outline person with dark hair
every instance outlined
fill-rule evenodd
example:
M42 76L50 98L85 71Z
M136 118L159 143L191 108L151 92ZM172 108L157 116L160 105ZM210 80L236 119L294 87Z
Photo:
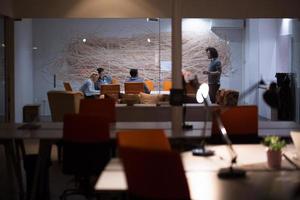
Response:
M138 69L130 69L130 77L124 82L143 82L144 84L144 92L148 94L150 94L150 91L146 84L144 82L143 78L140 78L138 75Z
M95 88L96 90L100 90L101 85L104 84L112 84L112 78L110 76L106 75L104 75L104 69L99 67L98 69L97 67L98 75L99 73L99 78L95 84Z
M220 87L220 79L222 71L221 63L218 58L218 54L217 50L213 47L209 47L205 50L208 57L211 61L208 67L208 70L203 72L203 74L208 74L209 95L211 103L215 103L216 101L216 94L218 90Z

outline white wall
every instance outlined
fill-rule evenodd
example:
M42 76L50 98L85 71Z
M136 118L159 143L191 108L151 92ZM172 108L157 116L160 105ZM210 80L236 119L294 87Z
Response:
M15 22L15 122L22 122L22 116L23 112L22 111L24 105L34 103L33 79L33 73L32 50L32 21L28 19L23 20Z
M278 59L278 53L277 55L278 50L277 46L278 42L278 19L259 19L259 50L260 54L259 59L259 74L268 84L272 81L276 81L275 77ZM258 101L259 111L259 115L267 119L271 119L271 110L269 106L265 103L262 97L264 90L260 90L259 97L258 96L259 102Z

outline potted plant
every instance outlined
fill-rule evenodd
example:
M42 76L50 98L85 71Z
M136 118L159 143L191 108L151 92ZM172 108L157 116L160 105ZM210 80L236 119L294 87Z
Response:
M281 157L282 153L281 150L286 144L284 140L280 139L280 137L276 136L268 136L264 138L263 143L264 145L268 147L267 152L267 156L268 166L271 168L275 168L277 169L281 167Z

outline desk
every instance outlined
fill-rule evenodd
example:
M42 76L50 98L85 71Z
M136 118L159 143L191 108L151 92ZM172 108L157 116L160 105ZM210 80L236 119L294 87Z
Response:
M216 155L212 157L194 157L191 152L185 152L181 154L184 167L190 191L191 198L196 200L200 199L211 200L216 199L220 200L249 199L292 199L296 188L300 186L300 171L295 169L292 165L283 160L282 170L269 170L266 163L266 157L265 148L261 145L233 145L239 156L237 166L247 170L247 178L236 180L222 180L217 177L217 171L223 167L227 167L230 160L226 149L227 147L223 145L209 147L215 151ZM100 193L107 192L124 192L127 188L126 180L122 165L119 159L112 159L100 176L95 186L95 190ZM290 144L284 151L291 156L295 150ZM299 159L296 163L300 164Z
M23 189L22 182L21 169L20 160L15 152L14 147L16 140L36 139L40 139L39 155L34 180L34 185L32 194L37 194L36 188L38 184L43 184L43 176L42 178L43 170L47 170L47 159L49 159L51 150L51 145L61 139L63 135L63 123L38 123L42 126L38 129L32 130L21 130L17 128L22 124L0 124L0 143L5 143L6 146L9 153L7 154L11 159L15 167L15 172L18 179L21 195ZM115 138L116 131L123 129L150 129L159 128L165 130L169 138L173 139L180 138L200 138L202 132L203 122L193 122L194 129L185 131L180 135L174 136L171 131L171 122L118 122L113 126L111 128L111 138ZM263 136L276 133L282 136L289 136L289 132L292 130L300 130L299 125L292 122L259 122L259 135ZM206 136L210 135L211 122L208 122L205 134ZM32 195L32 199L36 199L36 195Z

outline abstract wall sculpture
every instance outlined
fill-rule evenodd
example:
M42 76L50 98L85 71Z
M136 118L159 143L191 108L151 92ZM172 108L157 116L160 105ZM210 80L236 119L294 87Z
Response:
M113 78L118 80L122 84L129 75L129 68L135 68L139 69L139 75L147 79L153 80L157 89L159 80L171 79L171 71L161 71L159 65L160 61L165 62L171 62L171 32L161 32L159 41L159 33L153 33L137 34L127 37L102 37L97 34L90 34L83 43L82 37L73 37L65 45L63 52L51 63L47 67L47 73L56 74L58 81L69 81L76 85L80 85L83 80L89 76L90 72L94 70L99 66L105 68L106 73L110 74ZM209 62L205 53L205 48L209 46L215 47L219 52L220 58L223 68L223 75L226 75L230 70L231 65L230 60L231 53L229 44L224 40L220 38L210 31L205 33L183 32L183 37L182 42L183 68L198 76L200 82L206 81L207 76L203 75L202 71L206 70Z

